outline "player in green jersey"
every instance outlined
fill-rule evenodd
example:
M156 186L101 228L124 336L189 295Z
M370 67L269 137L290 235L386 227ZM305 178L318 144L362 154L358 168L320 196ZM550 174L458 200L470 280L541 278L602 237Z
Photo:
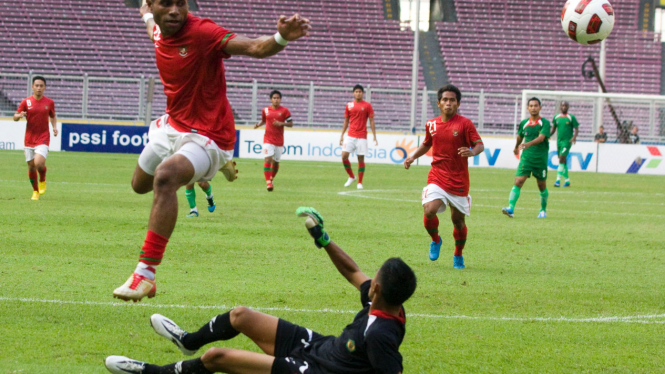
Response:
M540 112L542 107L539 99L534 97L528 100L528 110L530 114L530 118L523 120L520 125L514 152L518 156L521 148L522 152L514 183L509 198L509 207L502 209L502 212L510 218L514 217L514 210L516 203L519 198L522 187L527 179L532 175L536 178L541 198L541 208L538 218L546 218L546 211L548 196L548 191L546 186L547 172L547 164L549 152L550 121L540 117Z
M185 194L190 207L190 213L185 217L191 218L198 217L199 214L196 203L196 194L194 188L196 184L193 183L186 185ZM213 200L212 187L210 183L205 181L201 182L198 182L199 187L204 191L208 205L208 211L211 213L215 211L216 205Z
M557 149L559 160L559 164L557 172L557 178L554 184L555 187L560 187L560 182L562 177L566 179L563 187L570 187L570 182L568 172L567 160L569 152L573 144L575 144L579 129L578 130L579 124L575 116L568 113L569 108L569 104L566 100L560 103L560 114L556 115L552 122L552 131L550 137L554 135L559 128L559 131L557 141Z

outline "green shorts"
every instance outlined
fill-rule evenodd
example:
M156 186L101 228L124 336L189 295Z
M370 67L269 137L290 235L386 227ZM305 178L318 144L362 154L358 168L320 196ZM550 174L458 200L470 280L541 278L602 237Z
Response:
M559 157L567 157L570 151L572 145L571 142L565 142L561 141L563 142L557 142L557 152Z
M547 180L547 172L548 170L546 165L542 165L536 166L531 164L527 164L520 162L515 175L518 177L529 177L532 175L539 180Z

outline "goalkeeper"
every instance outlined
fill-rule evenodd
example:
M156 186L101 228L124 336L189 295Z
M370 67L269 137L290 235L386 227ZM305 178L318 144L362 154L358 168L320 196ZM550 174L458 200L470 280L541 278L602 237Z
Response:
M313 208L300 207L296 212L299 217L308 217L307 224L310 235L315 239L316 246L324 249L337 269L360 293L360 299L363 308L338 337L322 335L311 330L272 316L243 307L237 307L212 319L195 332L186 332L169 319L158 314L151 316L151 325L158 334L171 341L186 355L191 355L204 345L218 341L229 340L243 334L251 339L264 353L260 353L226 348L210 348L199 358L163 366L154 365L120 356L108 356L105 363L111 373L122 374L130 373L141 374L207 374L217 372L227 373L304 374L326 374L337 373L360 374L398 374L403 372L401 355L398 350L405 334L405 312L402 304L414 293L416 286L416 277L410 267L399 258L387 259L372 280L364 274L350 256L331 240L324 228L322 216Z

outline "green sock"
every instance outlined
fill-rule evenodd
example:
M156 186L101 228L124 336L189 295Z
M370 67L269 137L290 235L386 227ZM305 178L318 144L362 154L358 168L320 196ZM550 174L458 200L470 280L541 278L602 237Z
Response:
M186 197L190 207L190 209L192 209L196 208L196 196L195 189L193 188L191 189L186 189L185 192Z
M559 164L557 171L557 180L560 180L564 173L564 168L565 168L564 164Z
M518 201L521 191L520 187L514 186L513 185L509 198L509 205L511 209L514 209L517 201Z
M541 200L541 211L546 211L548 198L549 193L548 192L547 188L540 192Z
M208 198L212 197L212 186L210 183L209 186L207 190L203 190L207 197Z
M567 180L569 179L568 170L567 164L564 164L563 177Z

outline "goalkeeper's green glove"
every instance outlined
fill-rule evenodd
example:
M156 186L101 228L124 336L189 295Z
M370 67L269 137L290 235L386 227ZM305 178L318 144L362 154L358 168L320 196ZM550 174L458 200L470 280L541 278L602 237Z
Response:
M323 218L320 213L313 208L309 207L299 207L296 211L297 217L309 217L317 224L312 227L307 227L310 234L314 239L315 245L319 248L325 247L329 244L331 240L329 236L324 229Z

